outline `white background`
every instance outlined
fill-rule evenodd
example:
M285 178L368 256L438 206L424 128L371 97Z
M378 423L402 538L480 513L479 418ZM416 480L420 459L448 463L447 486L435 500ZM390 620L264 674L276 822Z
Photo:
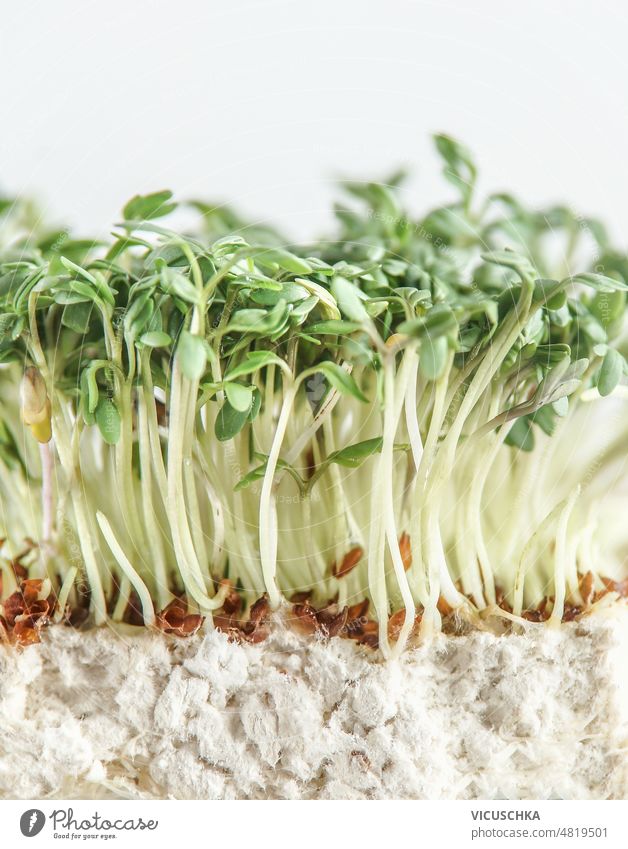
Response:
M558 2L486 0L439 2L416 0L204 0L97 0L15 0L3 3L0 42L2 113L0 136L0 187L14 193L34 193L41 199L46 213L87 233L105 232L130 194L169 187L182 197L193 195L221 201L229 199L253 217L281 223L292 237L315 235L326 226L335 177L382 178L399 164L414 167L415 178L406 192L409 204L419 209L449 197L440 181L428 134L441 129L459 137L476 152L485 189L511 188L533 203L563 200L585 213L604 216L624 247L628 230L628 98L628 11L622 2Z

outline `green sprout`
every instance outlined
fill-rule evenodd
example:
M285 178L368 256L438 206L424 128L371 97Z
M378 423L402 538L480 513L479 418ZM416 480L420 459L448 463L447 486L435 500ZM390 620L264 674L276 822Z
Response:
M199 225L191 236L154 223L181 208L167 191L131 199L108 242L95 242L41 229L36 213L20 201L0 203L0 503L2 634L32 642L44 621L136 622L179 634L216 626L241 639L263 639L269 610L283 610L303 631L345 635L394 657L410 642L451 627L552 626L616 602L626 593L625 562L628 551L622 473L628 429L622 407L628 258L612 248L603 226L560 206L530 212L509 194L477 198L475 164L462 146L442 134L435 141L458 199L415 219L400 205L402 174L380 183L348 183L335 236L303 248L290 246L273 230L248 225L229 209L193 201Z

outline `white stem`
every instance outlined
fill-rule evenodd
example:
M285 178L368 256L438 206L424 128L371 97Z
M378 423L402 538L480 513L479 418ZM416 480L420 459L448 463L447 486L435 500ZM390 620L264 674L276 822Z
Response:
M54 621L58 622L62 620L65 613L65 609L67 604L69 595L74 583L78 571L76 567L71 567L65 575L57 600L57 609L54 616Z
M274 477L281 447L296 393L299 384L291 384L286 390L279 418L271 446L262 485L259 510L259 532L260 554L263 575L271 606L276 609L280 603L281 595L276 582L277 560L277 527L276 504L274 497L273 488Z
M567 528L570 516L576 501L580 493L580 485L570 495L559 517L556 534L554 568L554 577L555 597L554 606L548 624L559 625L562 621L566 592L566 580Z
M406 615L391 656L398 656L403 650L412 629L416 612L413 598L406 574L400 549L394 511L393 480L393 462L394 440L398 422L394 402L394 366L392 361L387 360L384 365L384 424L381 459L382 479L385 488L383 503L384 511L385 533L397 581L405 607Z
M144 622L147 626L153 626L155 622L155 614L151 597L147 587L126 556L117 539L106 516L97 510L96 517L101 530L118 564L136 591L141 603Z

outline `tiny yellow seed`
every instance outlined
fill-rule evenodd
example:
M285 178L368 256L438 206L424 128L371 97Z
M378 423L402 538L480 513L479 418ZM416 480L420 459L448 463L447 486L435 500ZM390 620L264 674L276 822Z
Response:
M52 437L50 406L50 402L47 400L46 404L47 414L40 422L33 423L30 425L31 433L38 442L42 443L46 443L50 441Z
M48 443L52 437L51 422L51 405L47 393L45 382L37 367L30 367L25 370L20 387L21 413L24 423L29 426L34 437L40 443Z

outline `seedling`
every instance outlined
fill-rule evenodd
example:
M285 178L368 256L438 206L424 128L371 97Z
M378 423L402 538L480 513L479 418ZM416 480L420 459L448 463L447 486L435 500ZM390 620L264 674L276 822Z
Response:
M273 610L283 610L304 633L348 636L389 656L445 627L553 626L618 601L626 592L624 565L628 538L621 487L627 431L623 409L624 339L628 259L613 249L602 226L560 207L530 212L509 194L477 199L475 167L466 149L444 135L435 140L458 199L414 221L402 208L398 175L386 183L345 184L352 203L336 208L340 226L334 238L297 249L271 230L249 226L229 210L193 202L200 224L191 236L154 222L178 211L170 191L132 198L109 240L96 243L44 231L22 203L4 203L0 232L0 381L2 388L0 442L3 632L7 639L33 642L45 621L135 622L181 635L217 625L234 638L257 642L268 635Z

